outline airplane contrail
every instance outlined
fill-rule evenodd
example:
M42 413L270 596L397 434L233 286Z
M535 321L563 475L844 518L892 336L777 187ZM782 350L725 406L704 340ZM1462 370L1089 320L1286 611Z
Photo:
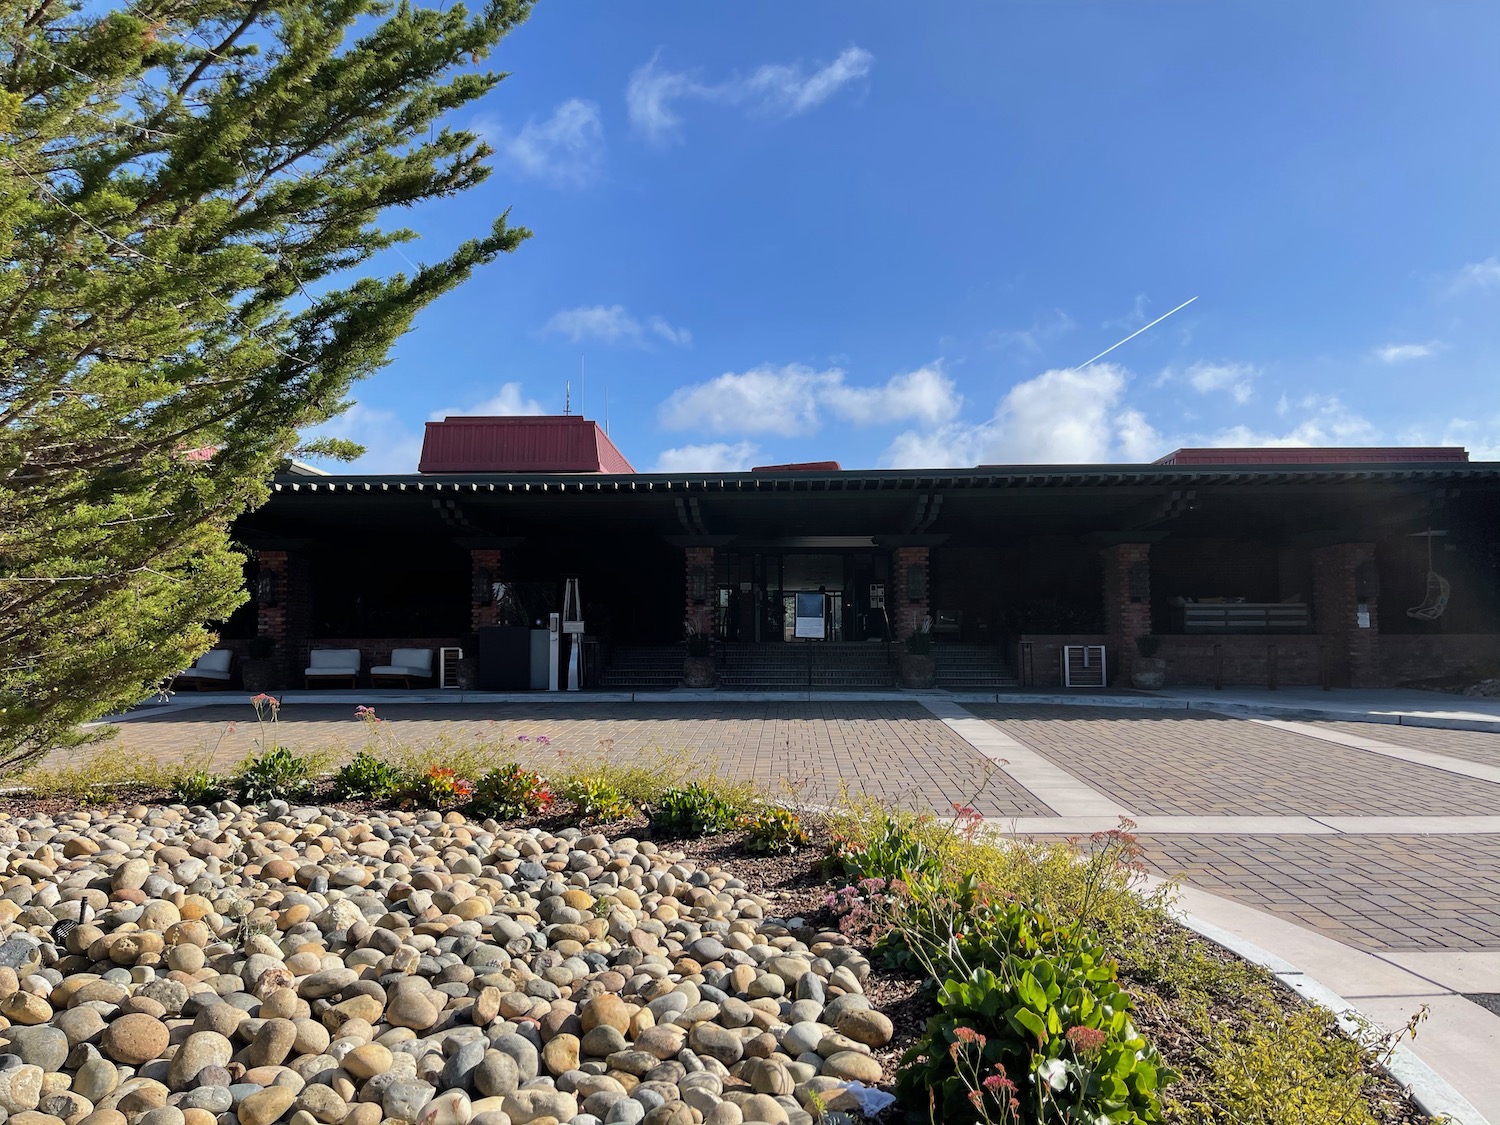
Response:
M1152 321L1083 363L1067 370L1078 369L1089 365L1153 327L1198 299L1196 295L1178 306Z

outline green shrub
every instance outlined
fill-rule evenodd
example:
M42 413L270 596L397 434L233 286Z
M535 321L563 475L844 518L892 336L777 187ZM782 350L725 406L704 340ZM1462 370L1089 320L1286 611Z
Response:
M174 799L179 803L191 806L212 804L226 798L229 792L228 779L200 768L179 775L173 779L171 787Z
M367 799L376 800L392 796L409 787L409 780L400 768L375 756L367 751L361 749L354 758L335 773L333 781L335 794L340 798Z
M697 781L682 788L674 788L664 791L651 817L652 830L668 836L696 837L725 832L733 828L739 811L738 805Z
M754 854L767 855L789 854L808 844L810 837L795 814L790 809L767 805L742 818L739 825L747 831L746 848Z
M605 775L594 773L567 778L558 785L558 794L573 803L579 816L587 820L608 821L619 820L633 812L633 805Z
M991 923L975 940L961 932L954 940L969 949L956 951L954 959L987 962L942 980L937 999L940 1011L930 1020L922 1039L905 1054L895 1089L913 1110L926 1110L931 1090L939 1121L952 1122L1017 1119L1057 1124L1103 1120L1120 1125L1162 1122L1158 1088L1176 1077L1137 1031L1130 1017L1130 999L1117 983L1115 966L1078 926L1062 928L1025 904L1012 903L990 910Z
M312 792L318 766L314 758L299 756L286 747L274 745L258 755L245 759L240 765L233 781L239 800L245 803L258 804L277 798L292 800L304 798Z
M908 654L918 656L925 656L930 654L932 641L931 633L918 631L911 634L905 639L904 645Z
M535 815L546 811L553 803L553 796L545 779L537 772L526 769L515 761L488 771L477 780L469 809L474 815L500 820Z

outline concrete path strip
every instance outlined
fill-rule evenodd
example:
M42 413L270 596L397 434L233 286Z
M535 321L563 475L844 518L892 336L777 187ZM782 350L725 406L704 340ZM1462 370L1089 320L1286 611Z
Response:
M1408 1088L1424 1113L1448 1116L1451 1125L1486 1125L1500 1121L1500 1071L1494 1064L1500 1056L1500 1018L1454 991L1385 957L1357 950L1274 916L1190 886L1180 886L1173 908L1185 925L1252 962L1263 965L1288 986L1339 1015L1351 1011L1388 1029L1401 1027L1425 1003L1431 1012L1413 1039L1402 1043L1387 1068L1395 1079ZM1147 889L1155 889L1163 881L1150 876L1143 881ZM1341 1018L1347 1030L1354 1030L1353 1022Z
M1248 721L1332 743L1500 785L1500 767L1396 744L1376 738L1334 730L1296 721L1256 718Z
M926 709L1045 805L1062 817L1107 817L1113 819L1132 816L1127 809L1000 730L987 720L980 719L953 701L923 696L920 700Z

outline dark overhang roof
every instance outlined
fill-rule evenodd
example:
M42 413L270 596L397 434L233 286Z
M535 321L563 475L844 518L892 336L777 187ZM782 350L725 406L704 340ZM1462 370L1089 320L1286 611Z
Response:
M272 482L275 493L328 494L399 492L535 493L812 492L1097 487L1105 486L1324 485L1429 481L1433 483L1500 482L1500 462L1449 463L1417 464L1238 466L1106 465L989 466L970 469L920 469L715 473L615 474L480 474L331 475L316 478L279 476Z

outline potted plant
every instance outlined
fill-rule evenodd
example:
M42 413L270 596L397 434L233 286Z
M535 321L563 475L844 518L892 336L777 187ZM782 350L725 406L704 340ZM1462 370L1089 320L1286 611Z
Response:
M936 660L931 654L931 633L924 629L908 636L905 641L905 652L898 657L898 680L901 687L908 688L933 688L936 683Z
M263 693L279 686L279 668L274 656L276 642L273 637L257 636L249 639L247 646L248 657L243 664L241 672L243 689L252 693Z
M1131 666L1131 683L1134 688L1142 690L1158 690L1164 686L1166 673L1166 660L1156 655L1160 645L1160 637L1146 635L1135 638L1135 642L1138 654Z
M713 687L715 680L715 663L712 656L711 639L709 635L698 631L690 620L685 625L686 656L684 662L683 680L685 685L692 688L704 688Z
M477 633L471 633L460 638L461 658L456 662L455 675L458 689L466 691L476 690L478 686L478 662L479 642Z

